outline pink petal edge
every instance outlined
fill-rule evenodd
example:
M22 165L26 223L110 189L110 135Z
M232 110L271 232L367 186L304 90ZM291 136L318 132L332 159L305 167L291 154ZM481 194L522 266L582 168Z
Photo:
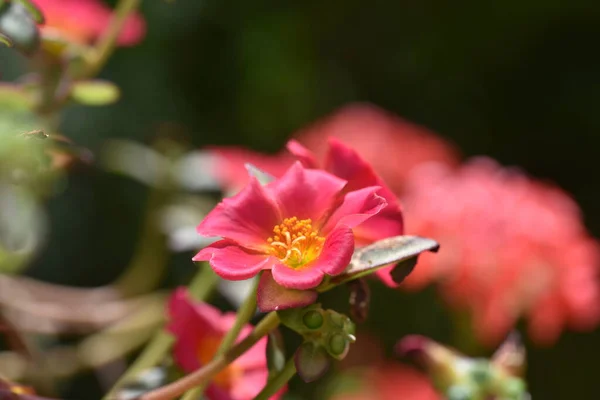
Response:
M235 196L222 200L204 219L197 227L197 232L201 235L209 237L220 237L230 239L248 248L256 250L264 250L267 245L266 239L271 236L273 227L281 222L282 216L276 201L255 178L251 178L249 184Z
M251 278L264 269L271 269L273 264L278 261L276 258L241 247L231 240L225 239L216 242L206 247L193 257L192 261L208 261L215 273L225 279L232 280L243 280Z

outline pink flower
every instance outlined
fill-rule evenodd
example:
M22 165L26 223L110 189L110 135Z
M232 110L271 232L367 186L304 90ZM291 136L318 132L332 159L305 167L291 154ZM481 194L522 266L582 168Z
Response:
M331 137L356 149L361 158L371 165L396 194L403 194L405 181L414 167L426 162L435 161L455 167L458 163L458 155L454 147L438 136L424 128L406 121L373 105L362 103L352 103L293 135L296 141L315 154L317 159L324 159L327 152L327 142ZM214 147L214 151L217 156L216 172L223 185L230 190L236 190L244 186L248 179L243 163L249 162L263 170L277 176L294 161L285 151L269 156L238 148Z
M200 224L196 230L202 235L212 237L220 235L223 239L203 249L194 257L194 261L208 261L216 273L225 279L234 280L249 279L264 270L269 270L275 282L285 288L301 290L312 289L319 285L326 275L339 275L349 263L354 250L354 235L352 230L382 210L386 205L386 200L376 194L381 188L377 186L364 187L350 191L345 190L348 182L324 171L307 169L297 162L280 178L264 186L254 179L239 193L233 197L224 199Z
M234 313L222 313L217 309L205 303L195 303L189 298L185 289L181 288L175 291L169 303L169 319L168 330L175 336L174 357L178 366L188 373L196 370L210 361L213 357L227 331L233 326L236 318ZM266 358L266 338L263 338L249 350L218 374L206 391L209 400L251 400L260 392L267 382L268 374ZM252 328L249 324L241 331L240 340L251 332ZM277 399L284 391L271 398Z
M441 400L442 396L438 395L426 376L413 368L399 364L390 362L375 367L371 367L367 370L360 370L358 376L353 376L353 382L358 382L359 387L357 391L336 394L329 399L332 400L394 400L398 399L407 400Z
M581 330L593 328L600 319L600 289L598 279L600 255L598 242L589 235L584 226L577 204L562 191L553 186L535 181L516 171L504 169L488 158L469 162L458 171L451 171L443 166L430 166L417 173L408 185L406 198L409 233L432 237L441 243L441 249L435 257L425 254L421 256L418 266L404 284L417 289L432 281L438 281L445 296L452 305L471 309L477 335L487 343L496 343L511 329L520 316L528 317L531 338L542 343L553 343L565 327Z
M330 138L328 142L327 151L320 162L313 153L295 140L291 140L287 145L288 153L282 153L276 157L271 158L269 164L264 157L248 151L238 150L231 150L224 153L223 157L238 159L233 165L239 165L240 171L235 172L248 174L240 160L244 157L248 157L246 162L267 167L265 171L276 176L282 176L281 168L293 157L300 161L304 167L314 169L322 169L346 181L347 185L343 188L344 193L375 186L381 187L376 193L387 201L387 205L378 213L354 228L355 245L362 246L370 244L378 240L403 234L403 220L401 207L397 198L373 169L357 152L336 139ZM390 268L383 268L377 271L378 276L389 286L396 286L390 276ZM223 170L231 172L232 168Z
M364 246L385 238L402 235L404 228L402 209L397 198L387 186L385 182L376 174L371 165L364 160L356 151L334 138L330 138L328 142L328 149L322 162L318 162L314 154L297 142L293 140L288 143L287 148L293 154L308 168L320 168L348 182L345 191L350 191L372 186L379 186L380 188L377 194L385 199L387 204L381 211L354 229L355 241L357 246ZM388 286L393 287L397 286L390 276L390 270L394 267L385 267L375 272Z
M86 44L90 43L101 35L108 25L112 16L112 11L99 0L32 0L42 10L46 21L41 32L57 34L77 43ZM138 14L134 14L127 20L118 40L118 44L122 46L130 46L139 43L145 35L146 28L144 19Z

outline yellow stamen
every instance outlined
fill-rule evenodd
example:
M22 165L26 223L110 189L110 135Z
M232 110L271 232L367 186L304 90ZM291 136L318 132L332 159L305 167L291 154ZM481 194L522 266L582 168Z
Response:
M281 224L277 225L273 228L273 235L266 240L271 246L271 252L284 263L293 268L298 268L317 258L321 251L325 238L319 236L317 230L313 229L311 219L299 220L297 217L285 218Z

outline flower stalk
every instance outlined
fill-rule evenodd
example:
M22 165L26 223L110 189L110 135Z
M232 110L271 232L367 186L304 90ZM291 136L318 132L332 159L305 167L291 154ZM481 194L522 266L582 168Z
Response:
M118 37L125 24L127 19L138 7L142 0L120 0L117 6L108 28L99 39L91 54L89 64L85 75L89 77L95 76L106 63L114 51L116 46Z
M296 374L296 368L293 356L286 363L281 371L271 379L269 380L267 384L260 393L256 396L254 400L267 400L276 393L287 384L290 379Z

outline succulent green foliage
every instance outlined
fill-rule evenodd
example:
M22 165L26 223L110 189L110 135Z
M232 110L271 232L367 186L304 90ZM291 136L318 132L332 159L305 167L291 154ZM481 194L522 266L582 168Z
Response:
M96 80L87 80L73 83L71 90L71 98L78 103L90 106L102 106L114 103L120 98L120 89L114 84L108 81Z
M44 21L37 8L28 1L22 0L17 1L3 2L0 6L0 33L3 37L8 38L9 43L13 44L17 48L26 53L32 53L39 45L40 41L38 28L36 24L36 20Z
M317 379L325 373L333 359L340 360L344 358L349 350L350 344L354 342L355 325L348 317L335 311L322 309L320 304L314 304L310 306L280 311L278 313L283 324L303 336L304 342L295 355L296 368L300 377L307 382Z

